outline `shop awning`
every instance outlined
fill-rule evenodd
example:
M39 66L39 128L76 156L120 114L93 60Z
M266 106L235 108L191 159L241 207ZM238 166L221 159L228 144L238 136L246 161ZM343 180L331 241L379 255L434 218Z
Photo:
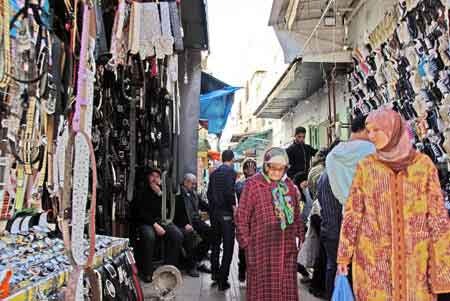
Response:
M322 63L304 62L300 59L295 59L289 66L260 106L256 109L255 114L258 118L262 118L279 119L283 117L292 109L297 106L299 102L306 99L316 92L325 83L324 79L333 69L336 65L336 73L347 67L347 64Z
M234 101L234 93L241 88L239 87L233 87L226 84L208 74L202 74L202 93L200 96L200 120L208 120L208 133L219 134L223 131Z
M235 153L239 154L243 154L249 150L253 150L257 153L263 151L270 145L272 141L271 137L272 133L272 129L265 131L257 133L250 134L243 137L239 142L234 149L233 149Z

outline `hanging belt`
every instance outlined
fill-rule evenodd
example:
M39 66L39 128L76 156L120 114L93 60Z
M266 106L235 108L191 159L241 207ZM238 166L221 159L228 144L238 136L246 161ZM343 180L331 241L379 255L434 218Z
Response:
M16 192L15 209L18 211L22 210L24 201L25 190L24 185L27 181L28 176L24 174L24 169L23 165L19 164L18 163L17 170L17 176L16 180L17 184L16 188Z
M66 300L77 300L82 299L83 283L83 268L91 267L95 254L95 223L97 176L94 150L90 138L93 108L92 101L95 76L95 61L93 52L95 47L95 11L92 5L84 4L81 48L77 88L76 110L73 121L73 127L76 132L71 133L66 151L66 159L62 217L61 221L64 240L71 261L74 269L70 278L67 293ZM90 245L88 259L84 264L84 256L83 239L87 199L89 168L89 160L91 161L92 177L92 186L90 216ZM75 165L73 173L72 211L70 216L70 192L72 173L72 164L66 161L73 161ZM72 228L71 235L69 235L69 220L71 220ZM73 160L73 148L75 148L75 159Z
M28 104L29 106L26 114L26 125L24 141L24 170L27 175L32 175L32 142L33 138L34 120L36 108L36 98L31 96Z
M10 27L8 22L10 19L10 7L9 0L2 0L0 6L1 4L2 16L2 27L3 32L2 33L3 37L4 67L3 76L0 80L0 88L5 88L9 85L10 77L6 74L10 73L11 64L10 59L11 50Z
M43 186L46 178L47 162L48 146L49 148L48 136L46 136L48 131L48 121L47 114L43 109L42 111L42 115L43 117L41 121L43 125L43 132L44 134L42 143L44 144L44 154L42 166L39 173L40 176L38 184L38 189L42 191Z
M127 199L130 203L133 200L135 180L136 160L136 106L135 89L136 88L132 87L133 93L130 103L130 120L129 124L130 128L130 171L128 183L127 194Z
M0 176L3 176L4 185L3 188L3 192L2 199L0 205L0 221L2 220L6 220L10 218L9 214L9 210L11 202L10 194L9 192L11 188L11 176L12 166L11 166L14 162L13 157L9 155L4 157L4 171L3 175L1 173ZM2 233L3 228L0 223L0 233Z
M183 30L179 13L178 7L176 2L169 2L170 21L171 21L172 32L174 37L174 45L175 49L177 52L181 52L184 50L183 37Z
M54 130L55 120L53 116L49 115L47 119L47 128L46 132L47 142L47 173L48 171L47 180L47 184L46 182L47 188L51 191L55 188L54 184L55 186L53 175L54 143Z
M95 56L97 60L102 56L108 53L105 29L103 17L103 11L100 3L94 3L96 14L96 21L97 33L96 38L97 36L95 51Z
M78 281L78 277L82 272L83 266L86 270L92 267L95 254L95 219L96 203L97 173L95 156L93 146L91 141L86 133L81 130L77 133L72 131L70 135L68 144L66 149L65 172L64 189L62 203L62 209L59 218L60 227L63 233L64 243L70 259L74 267L69 283L67 294L69 300L79 300L77 299L70 299L77 293L74 293L80 289ZM84 226L84 215L81 223L73 218L78 212L72 208L72 217L70 213L70 196L72 185L71 179L72 177L72 162L76 162L76 157L73 161L73 156L75 144L75 139L78 133L81 135L88 145L91 162L92 176L92 184L90 216L90 228L89 232L90 236L89 251L88 258L86 263L81 262L84 258L83 238ZM75 237L80 235L79 229L81 229L81 240L74 242ZM72 237L69 231L70 224L72 224Z

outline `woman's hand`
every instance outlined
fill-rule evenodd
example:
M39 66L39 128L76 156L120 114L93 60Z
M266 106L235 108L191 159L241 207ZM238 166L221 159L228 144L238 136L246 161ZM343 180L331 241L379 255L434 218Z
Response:
M338 267L338 274L341 275L347 276L348 274L348 265L344 264L339 264Z

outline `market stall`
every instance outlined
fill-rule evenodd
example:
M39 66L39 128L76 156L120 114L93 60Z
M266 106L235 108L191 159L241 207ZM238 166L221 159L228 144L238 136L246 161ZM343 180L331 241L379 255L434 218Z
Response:
M450 212L449 194L450 190L449 165L450 143L450 85L449 10L448 1L432 0L423 0L419 1L402 1L388 12L383 20L368 37L367 44L353 51L354 70L349 77L351 92L350 104L354 115L365 115L383 105L389 104L408 121L411 136L417 149L427 154L434 162L438 168L442 188L446 196L446 205Z
M175 196L179 185L177 181L180 125L180 91L178 79L183 78L185 86L189 81L187 55L183 61L185 74L179 75L178 57L185 54L180 1L158 1L154 2L98 0L0 0L0 124L0 298L7 300L42 300L46 299L85 300L100 300L102 295L108 300L143 300L128 239L132 234L132 213L133 201L143 181L142 175L149 167L162 169L163 204L172 203L172 212L165 212L164 222L169 222L173 216Z
M5 284L2 288L0 296L3 300L13 301L30 300L58 300L62 298L62 290L68 282L72 269L69 259L65 254L63 240L56 238L52 238L44 233L34 232L26 236L22 235L10 235L3 238L0 242L1 253L0 258L0 266L8 266L8 272L3 272ZM96 236L96 253L93 266L94 275L100 279L100 288L103 292L103 296L112 300L119 296L117 300L142 300L142 291L136 275L132 270L135 269L133 256L126 239L114 238L103 236ZM11 276L6 275L10 272Z

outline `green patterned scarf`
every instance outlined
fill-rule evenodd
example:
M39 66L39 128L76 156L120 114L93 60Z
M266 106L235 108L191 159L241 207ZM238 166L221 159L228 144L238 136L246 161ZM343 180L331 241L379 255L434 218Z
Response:
M273 181L263 172L262 174L266 181L271 184L272 194L272 200L274 205L275 213L277 217L280 221L281 230L285 230L287 226L294 222L294 209L292 197L288 196L289 191L289 187L285 181Z

